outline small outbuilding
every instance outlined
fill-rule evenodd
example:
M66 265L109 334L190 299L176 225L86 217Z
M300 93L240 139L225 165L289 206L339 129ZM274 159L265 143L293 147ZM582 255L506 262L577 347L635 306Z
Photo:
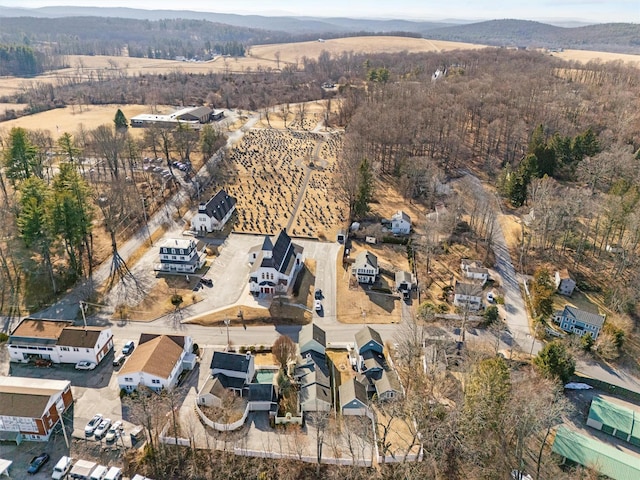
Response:
M394 234L399 234L406 235L410 233L411 227L411 219L408 214L399 209L391 218L391 232Z
M571 296L576 286L576 282L571 277L567 269L563 269L555 272L555 284L556 288L560 294L567 296Z

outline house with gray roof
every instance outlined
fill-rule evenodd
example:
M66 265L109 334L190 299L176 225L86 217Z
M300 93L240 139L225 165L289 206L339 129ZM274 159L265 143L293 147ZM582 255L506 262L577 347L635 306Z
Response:
M395 289L399 292L406 296L408 296L413 288L414 288L416 283L415 278L410 272L404 271L397 271L395 274Z
M318 383L311 383L307 385L301 385L299 395L300 410L303 412L315 412L319 411L326 412L331 410L332 402L331 387Z
M369 407L369 401L366 386L355 378L354 378L340 385L339 390L339 398L341 413L345 415L371 416L371 410Z
M358 254L352 267L352 273L357 279L359 283L373 284L375 281L379 273L378 259L374 254L366 250Z
M554 322L559 325L562 330L568 333L574 333L581 337L589 332L594 340L596 340L603 326L605 320L605 316L584 311L572 306L567 305L562 311L556 311L553 316Z
M255 248L250 251L249 260L252 265L250 272L249 284L251 293L261 293L272 294L289 292L293 287L297 275L303 265L303 247L294 244L284 228L273 243L270 237L266 236L259 250Z
M554 278L557 291L562 295L571 296L576 286L576 282L570 275L567 269L563 269L555 272Z
M479 281L483 285L488 281L489 277L489 272L487 268L483 267L482 262L476 260L462 259L461 262L461 270L463 275L467 278L475 281Z
M409 235L411 228L411 221L410 217L406 213L399 209L391 218L391 232L394 234Z
M455 307L466 308L471 311L476 311L482 308L482 285L475 283L462 282L456 281L454 288L454 299L453 303Z
M176 238L170 238L160 245L159 250L159 257L160 263L155 265L154 270L159 272L173 274L191 274L202 267L206 261L205 245L192 239Z
M358 354L362 355L368 351L373 351L382 354L384 349L383 341L379 333L375 330L368 326L366 326L355 334L355 343Z
M222 230L235 211L236 207L236 199L228 194L224 189L220 189L207 203L201 203L198 208L198 212L191 218L191 230L199 234L203 234Z
M299 334L298 342L300 354L303 355L310 351L314 351L323 355L325 354L326 344L326 334L324 330L314 323L303 326Z

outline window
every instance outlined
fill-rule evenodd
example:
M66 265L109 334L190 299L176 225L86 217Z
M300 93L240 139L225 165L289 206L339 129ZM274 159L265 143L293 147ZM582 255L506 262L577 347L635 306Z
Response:
M152 383L155 384L160 384L160 380L156 379L152 379Z
M172 255L173 254L177 253L176 252L176 251L173 247L171 250Z
M79 348L75 347L74 346L73 351L78 352L79 350Z
M174 255L172 255L171 258L172 260L176 260L176 256Z
M69 347L60 347L60 350L65 351L70 351Z
M133 378L131 377L126 377L124 378L125 382L133 382Z

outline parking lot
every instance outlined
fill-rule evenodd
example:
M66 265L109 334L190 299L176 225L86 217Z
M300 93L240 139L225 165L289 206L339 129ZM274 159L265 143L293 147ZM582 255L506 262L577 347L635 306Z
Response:
M8 459L14 462L10 469L11 478L17 479L26 478L41 479L50 478L53 468L60 457L71 453L72 457L97 461L102 464L112 466L121 466L121 453L124 448L131 446L129 432L136 426L126 420L120 398L117 382L117 370L112 365L114 351L110 352L94 370L84 371L76 371L73 364L55 364L50 367L37 367L27 364L10 363L5 344L0 349L0 374L31 378L36 382L40 378L56 380L70 380L75 403L64 413L63 420L70 445L68 448L60 423L56 428L48 442L24 442L18 445L12 442L0 442L0 458ZM98 441L91 437L85 438L84 429L86 424L97 412L113 421L124 420L124 435L109 446L104 440ZM47 453L52 457L36 476L25 473L31 458L43 452ZM125 341L115 343L115 352L120 352Z

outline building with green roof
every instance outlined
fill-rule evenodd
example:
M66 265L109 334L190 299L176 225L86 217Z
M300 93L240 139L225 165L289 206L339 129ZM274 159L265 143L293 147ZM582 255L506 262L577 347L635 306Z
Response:
M607 397L597 396L593 398L587 420L587 425L608 434L637 446L640 446L640 407L630 403Z
M615 480L635 480L640 479L640 456L635 456L616 447L579 433L562 425L557 429L552 451L567 459L594 470Z

